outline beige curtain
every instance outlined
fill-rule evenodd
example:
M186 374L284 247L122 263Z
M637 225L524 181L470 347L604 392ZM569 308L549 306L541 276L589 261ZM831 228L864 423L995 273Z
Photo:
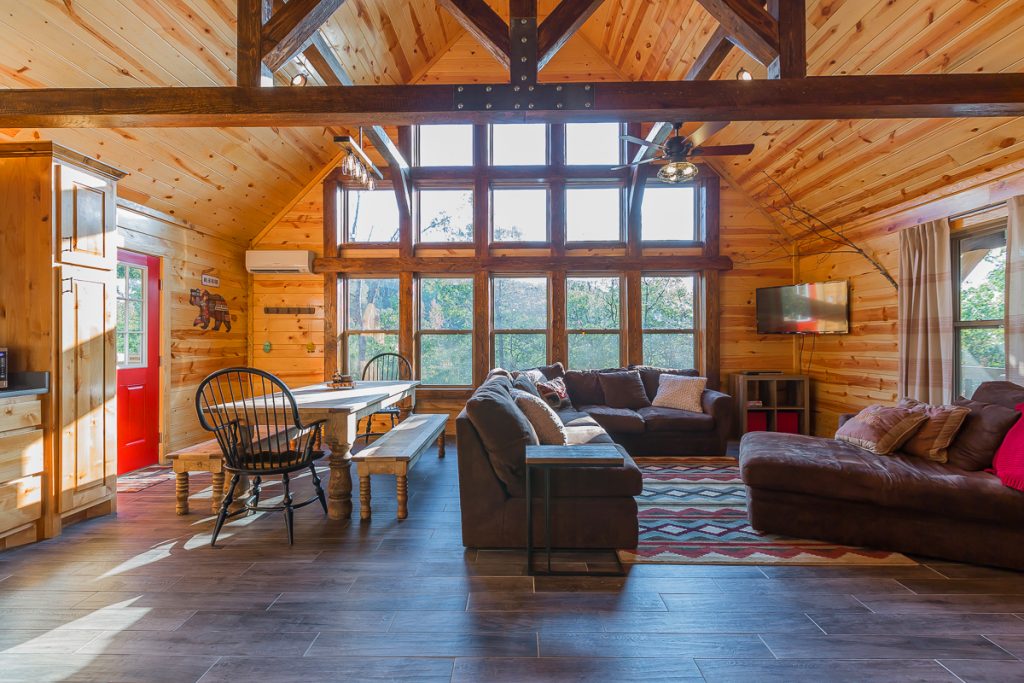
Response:
M1008 256L1006 310L1007 317L1006 338L1008 380L1020 384L1024 384L1024 195L1011 198L1007 203L1008 211L1007 252Z
M948 403L954 399L953 369L954 359L950 229L948 220L940 219L900 231L898 314L899 318L899 395L934 404Z

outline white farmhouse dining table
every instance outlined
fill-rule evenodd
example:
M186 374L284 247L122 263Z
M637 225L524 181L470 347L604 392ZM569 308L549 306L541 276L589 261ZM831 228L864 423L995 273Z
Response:
M329 518L334 520L349 519L352 513L351 447L356 434L359 420L410 397L414 406L416 388L421 382L413 380L394 381L357 381L351 389L333 389L327 384L317 384L293 389L301 421L306 424L318 420L326 420L323 432L323 441L331 452L329 463L331 473L327 493Z

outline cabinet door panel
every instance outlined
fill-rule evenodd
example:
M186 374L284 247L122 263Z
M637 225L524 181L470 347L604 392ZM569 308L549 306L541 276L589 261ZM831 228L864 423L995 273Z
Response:
M98 268L113 268L115 257L114 239L116 200L114 182L64 164L56 164L54 170L54 177L58 192L57 212L60 243L57 258L60 262Z
M115 324L112 273L64 266L63 271L61 305L61 328L62 350L60 385L61 423L61 509L63 513L107 499L116 492L116 398L114 334Z

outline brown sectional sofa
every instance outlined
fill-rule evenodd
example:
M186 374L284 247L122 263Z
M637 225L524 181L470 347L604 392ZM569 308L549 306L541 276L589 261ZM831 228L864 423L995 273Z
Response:
M982 471L971 471L899 453L883 457L838 441L814 437L760 432L744 435L740 447L741 475L748 489L750 522L760 531L1024 570L1024 493L1005 487L995 475ZM980 386L971 400L1013 408L1024 401L1024 387L1005 382L989 382Z

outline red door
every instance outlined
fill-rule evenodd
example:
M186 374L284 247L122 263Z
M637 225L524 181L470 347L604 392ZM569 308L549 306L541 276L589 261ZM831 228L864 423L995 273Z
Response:
M159 356L160 342L159 319L159 258L122 250L118 250L116 295L117 299L117 357L118 475L157 463L159 455Z

